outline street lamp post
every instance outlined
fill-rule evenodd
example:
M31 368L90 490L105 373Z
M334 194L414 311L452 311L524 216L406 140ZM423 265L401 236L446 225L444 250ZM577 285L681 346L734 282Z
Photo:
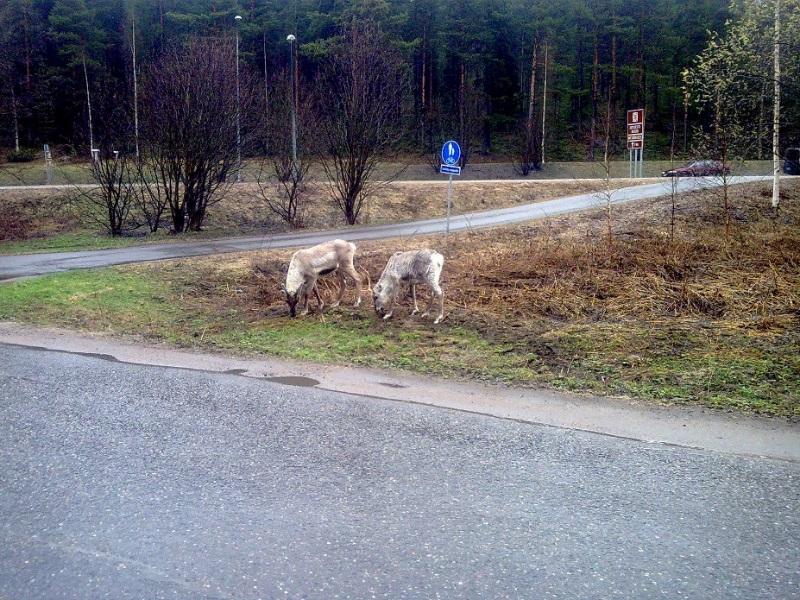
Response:
M236 178L237 182L242 182L241 169L242 165L241 148L241 135L240 112L240 76L239 53L239 25L242 19L240 15L235 15L236 29L236 120L237 142L237 174Z
M295 46L296 36L290 33L286 38L290 45L290 60L291 92L292 96L291 101L291 114L292 136L292 165L293 173L296 173L297 165L297 139L296 106L297 92L296 85Z

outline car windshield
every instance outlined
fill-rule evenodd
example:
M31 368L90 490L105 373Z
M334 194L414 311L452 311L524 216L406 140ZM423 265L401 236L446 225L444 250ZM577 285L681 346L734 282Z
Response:
M785 159L791 161L796 161L800 160L800 148L791 148L786 150Z

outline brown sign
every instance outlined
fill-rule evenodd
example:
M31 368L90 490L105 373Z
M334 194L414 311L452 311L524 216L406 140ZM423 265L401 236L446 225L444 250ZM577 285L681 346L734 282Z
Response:
M627 110L627 145L628 149L642 149L644 138L644 109Z

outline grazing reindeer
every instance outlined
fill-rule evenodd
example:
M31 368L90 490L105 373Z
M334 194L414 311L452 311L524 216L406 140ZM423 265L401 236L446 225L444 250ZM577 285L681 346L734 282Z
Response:
M439 283L444 261L443 255L429 249L404 252L397 252L389 259L380 279L373 289L373 299L376 313L383 316L384 321L393 315L393 305L403 285L409 285L414 307L412 315L417 314L419 310L416 298L416 284L426 284L433 290L428 307L422 317L428 316L433 306L435 299L439 299L439 313L433 323L439 323L443 318L443 293Z
M321 312L324 305L320 297L316 284L319 276L335 273L340 283L338 297L331 307L335 307L340 304L346 289L346 275L354 280L358 294L355 306L359 306L361 302L361 280L354 267L353 261L356 249L355 244L338 239L295 252L291 259L286 276L286 284L282 286L290 312L290 317L295 317L298 303L302 303L303 309L302 315L307 315L309 296L313 290L318 303L318 311Z

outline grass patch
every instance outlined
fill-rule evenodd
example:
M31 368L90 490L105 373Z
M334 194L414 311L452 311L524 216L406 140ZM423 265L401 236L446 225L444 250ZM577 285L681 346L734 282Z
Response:
M82 233L74 233L58 234L47 237L8 241L0 243L0 254L10 255L41 252L75 251L82 250L96 250L131 246L141 244L143 240L137 237L114 237L92 233L84 232ZM147 241L167 241L163 239L150 239Z

